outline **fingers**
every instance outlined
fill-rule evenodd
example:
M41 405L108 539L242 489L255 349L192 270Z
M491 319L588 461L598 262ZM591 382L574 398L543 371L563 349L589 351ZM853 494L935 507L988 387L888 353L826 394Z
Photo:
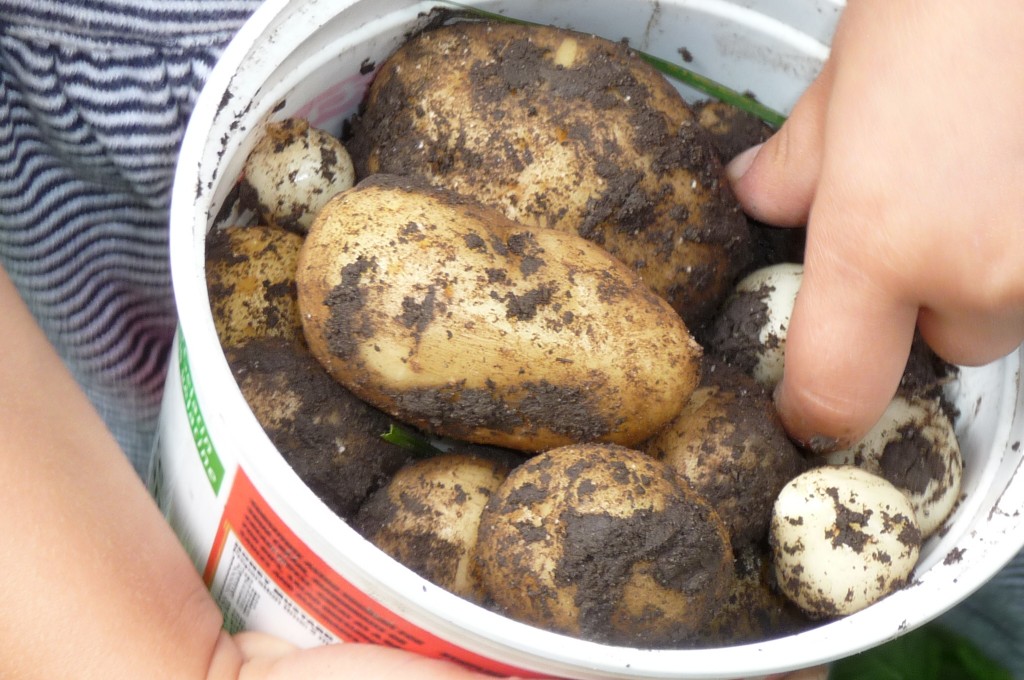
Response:
M296 646L280 638L263 633L251 631L242 631L233 636L234 642L242 656L243 660L248 661L258 657L276 659L287 655L297 650Z
M1024 284L1017 258L1024 244L1019 222L1024 174L1019 161L1022 135L1010 107L987 110L984 117L973 116L970 106L935 109L935 101L971 102L990 88L995 66L1020 53L1018 42L997 39L1010 26L953 3L939 13L918 3L850 3L838 25L828 61L779 132L759 148L738 155L727 168L736 195L750 216L773 225L808 225L804 278L787 334L785 375L775 394L779 412L791 436L816 449L831 448L858 440L879 418L898 387L916 326L937 355L954 364L979 365L1006 355L1024 338ZM965 62L964 37L1001 46L1007 53L969 52L975 59ZM934 53L911 49L915 43L935 45Z
M952 363L967 366L978 366L998 359L1008 354L1018 347L1024 335L1024 315L999 316L987 313L974 313L967 311L941 313L930 309L922 309L918 317L918 327L924 340L940 357Z
M785 377L776 390L777 409L789 434L811 449L826 450L855 441L868 431L887 406L899 382L913 336L916 309L899 305L867 275L873 266L855 255L858 245L841 240L850 232L842 229L842 213L828 207L841 204L824 184L823 207L815 205L822 188L826 113L834 78L831 60L795 105L790 118L770 140L737 156L727 168L736 195L747 214L766 223L783 226L808 225L812 208L817 210L815 229L809 231L803 281L787 334Z
M494 678L451 661L431 658L412 652L375 644L341 643L299 649L272 636L256 633L241 633L234 636L235 657L241 657L241 667L232 669L228 663L212 665L208 680L234 679L241 680L293 680L298 677L307 680L331 680L343 677L356 677L366 680L382 680L394 678L416 678L420 680L486 680Z
M449 660L430 658L413 652L371 644L342 643L347 659L351 664L351 669L363 669L364 672L355 673L355 677L388 679L393 678L415 678L419 680L493 680L493 676L475 671Z
M809 231L803 281L795 304L787 336L784 378L776 390L776 406L789 435L812 450L824 451L853 443L861 438L880 417L896 391L910 351L917 315L917 305L900 302L886 284L886 273L843 238L842 221L834 214L823 217L832 231L825 237L814 231ZM814 215L811 227L819 226Z
M803 669L784 674L776 675L771 675L765 680L827 680L829 672L829 666L823 665L815 667Z
M831 70L827 64L825 69L799 99L791 115L776 134L763 144L741 153L727 166L727 174L737 197L747 214L763 222L778 226L802 226L806 223L820 170L823 145L824 110L831 79Z

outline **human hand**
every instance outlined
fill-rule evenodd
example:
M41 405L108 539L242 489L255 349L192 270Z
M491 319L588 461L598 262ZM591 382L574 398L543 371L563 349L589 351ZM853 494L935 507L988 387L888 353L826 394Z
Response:
M808 224L804 276L787 335L785 376L775 395L780 414L792 436L813 448L826 449L856 441L875 423L894 394L909 353L916 323L925 341L945 360L962 365L982 364L1007 354L1024 339L1024 227L1024 129L1019 120L1024 98L1024 43L1018 38L1024 25L1024 4L1008 0L979 3L926 3L913 0L851 0L839 21L830 58L778 133L761 147L741 154L728 167L735 191L748 214L767 223L785 226Z
M362 680L390 680L394 678L414 678L418 680L494 680L493 676L481 674L450 661L433 659L407 651L371 644L346 643L301 649L270 635L253 632L244 632L231 636L223 632L215 649L208 680L234 679L243 680L338 680L344 678L358 678Z
M803 669L780 675L770 675L765 680L827 680L829 673L829 666L824 665Z
M231 636L223 633L217 647L208 680L223 678L251 680L291 680L295 678L306 680L334 680L347 677L357 677L363 680L401 678L415 678L421 680L493 680L492 676L482 675L452 662L427 658L413 653L377 645L346 643L303 650L274 637L260 633L244 632ZM827 665L769 676L768 680L826 680L828 673Z

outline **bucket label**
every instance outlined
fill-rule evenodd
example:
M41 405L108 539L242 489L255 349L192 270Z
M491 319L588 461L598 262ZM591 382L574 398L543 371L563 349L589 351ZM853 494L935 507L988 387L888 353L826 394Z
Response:
M219 493L224 478L225 470L210 436L196 396L190 365L188 359L188 353L183 334L179 332L178 336L179 346L179 369L185 409L188 422L200 461L213 490L215 495Z
M485 672L524 677L544 677L491 660L454 645L412 624L366 595L323 561L284 523L255 488L243 469L239 468L231 486L220 525L204 573L204 579L224 613L226 626L230 632L245 629L259 630L280 636L300 646L310 646L338 641L369 642L396 647L431 657L452 659Z

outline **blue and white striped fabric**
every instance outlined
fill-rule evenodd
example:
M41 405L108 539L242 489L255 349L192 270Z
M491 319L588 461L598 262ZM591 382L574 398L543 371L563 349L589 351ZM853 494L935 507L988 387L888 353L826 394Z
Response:
M0 0L0 261L140 472L147 465L175 317L169 281L166 228L170 186L180 140L197 93L225 44L258 4L257 0ZM1024 679L1024 557L1020 557L979 593L941 619L943 623L969 636Z
M224 45L256 7L259 0L76 0L0 0L0 261L140 472L146 464L160 398L168 347L175 324L169 281L166 227L171 180L181 137L197 94Z

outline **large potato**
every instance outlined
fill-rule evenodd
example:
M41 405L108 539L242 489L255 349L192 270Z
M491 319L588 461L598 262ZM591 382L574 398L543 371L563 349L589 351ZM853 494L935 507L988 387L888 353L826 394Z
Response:
M487 503L480 519L476 554L481 583L500 611L515 619L547 629L602 642L647 648L685 645L697 642L733 585L733 555L725 526L711 506L678 478L668 466L640 452L613 445L588 444L561 447L539 454L513 470Z
M309 347L333 376L362 398L403 421L437 434L531 452L578 441L603 441L632 445L650 436L677 413L698 382L700 349L677 314L628 268L598 246L575 235L518 225L500 214L453 193L421 186L399 177L378 175L335 197L316 217L300 255L297 273L299 306Z
M730 288L737 270L748 254L749 228L723 177L721 165L707 135L672 84L623 43L550 27L463 22L417 34L382 65L369 90L366 106L348 145L360 177L379 172L415 175L496 206L518 223L568 230L600 244L640 273L649 286L670 301L692 328L700 325Z

